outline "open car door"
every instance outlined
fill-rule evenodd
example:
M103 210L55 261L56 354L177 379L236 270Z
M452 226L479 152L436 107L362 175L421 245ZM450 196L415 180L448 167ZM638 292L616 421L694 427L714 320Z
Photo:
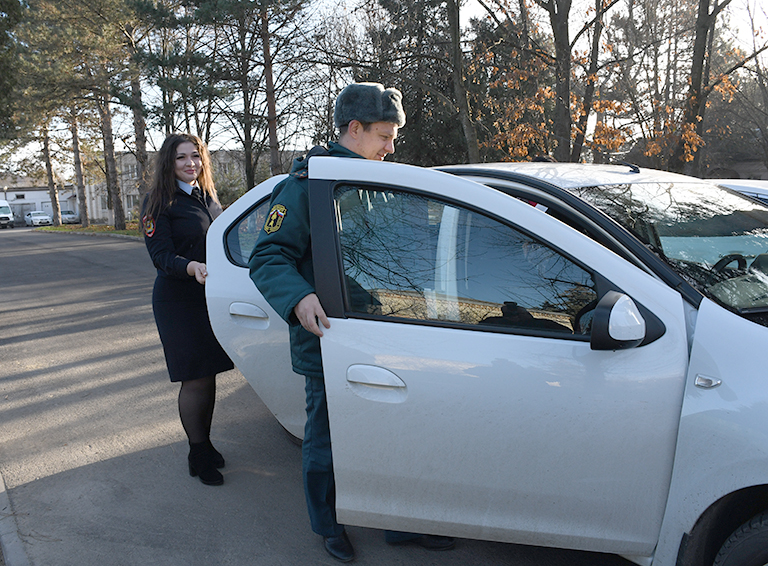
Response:
M334 459L338 518L341 523L388 529L645 556L651 555L658 539L670 478L688 360L682 300L674 290L575 230L532 206L481 184L436 171L389 163L317 157L310 162L311 220L317 292L332 324L321 341ZM635 304L636 329L642 325L645 336L612 350L594 349L599 304L608 296Z

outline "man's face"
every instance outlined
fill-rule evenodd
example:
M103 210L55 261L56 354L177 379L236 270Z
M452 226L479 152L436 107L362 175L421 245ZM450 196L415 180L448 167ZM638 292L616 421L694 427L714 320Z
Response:
M363 128L362 124L356 121L352 121L349 126L349 130L342 143L346 147L364 158L372 160L383 160L388 154L395 153L394 142L397 137L398 131L398 127L396 124L387 122L377 122L370 124L367 130Z

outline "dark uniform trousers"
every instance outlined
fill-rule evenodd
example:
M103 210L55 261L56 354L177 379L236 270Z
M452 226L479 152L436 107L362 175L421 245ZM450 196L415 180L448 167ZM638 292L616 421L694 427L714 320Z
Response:
M336 521L335 500L335 483L333 469L329 423L324 378L305 376L306 405L307 419L302 447L302 465L305 494L312 530L321 536L330 537L341 535L345 528Z
M345 528L337 522L335 507L335 482L333 468L329 422L324 378L305 376L306 407L307 419L302 447L302 466L305 494L312 530L319 535L326 537L340 536ZM397 543L415 539L421 535L413 533L386 530L385 541L389 543Z

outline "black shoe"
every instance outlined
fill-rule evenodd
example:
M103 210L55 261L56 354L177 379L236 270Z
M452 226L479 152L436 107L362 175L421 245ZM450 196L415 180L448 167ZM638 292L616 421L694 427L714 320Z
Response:
M207 442L208 447L213 453L213 462L216 468L225 468L225 461L223 457L213 446L209 439Z
M387 544L398 546L398 545L415 544L427 550L434 551L441 551L453 549L455 545L455 539L451 537L424 534L414 538L401 541L391 542Z
M190 444L190 452L188 458L189 472L192 477L199 476L200 481L204 484L213 486L222 485L224 481L223 476L216 468L214 457L214 452L204 443Z
M349 562L355 559L355 555L354 550L345 531L341 535L333 537L324 537L324 545L327 552L336 559L342 562Z

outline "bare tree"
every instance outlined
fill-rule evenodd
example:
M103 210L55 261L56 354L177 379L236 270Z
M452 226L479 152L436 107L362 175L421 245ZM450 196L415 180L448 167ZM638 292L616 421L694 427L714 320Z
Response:
M79 207L79 214L82 227L88 227L90 224L87 201L85 191L85 187L82 162L80 147L80 138L78 126L78 118L76 110L73 110L69 117L70 131L72 136L73 162L75 174L75 181Z
M43 146L43 157L46 169L46 175L49 192L49 196L51 200L53 226L61 226L61 218L58 194L58 189L56 180L54 177L51 155L50 140L48 125L47 124L42 127L41 135Z
M673 170L684 171L690 174L695 174L699 163L695 160L701 143L702 130L707 98L727 78L768 49L768 43L758 47L748 56L736 56L717 69L713 68L712 61L715 56L713 42L716 31L715 25L718 17L733 0L699 0L696 20L689 90L680 127L676 148L670 165Z

